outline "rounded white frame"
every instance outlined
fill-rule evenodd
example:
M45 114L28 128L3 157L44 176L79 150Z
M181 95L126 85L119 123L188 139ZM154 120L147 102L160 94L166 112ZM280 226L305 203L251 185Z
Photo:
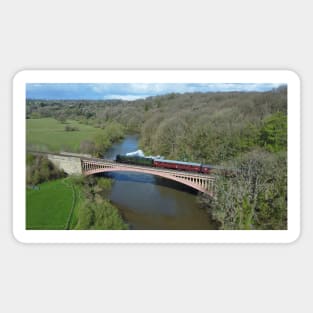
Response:
M13 234L18 241L24 243L290 243L296 240L300 234L300 80L297 74L289 70L24 70L17 73L13 80ZM26 97L26 83L283 83L288 85L288 230L282 230L104 230L26 230L26 221L25 179L21 179L21 173L25 173L25 143L26 125L25 121L26 107L25 103Z

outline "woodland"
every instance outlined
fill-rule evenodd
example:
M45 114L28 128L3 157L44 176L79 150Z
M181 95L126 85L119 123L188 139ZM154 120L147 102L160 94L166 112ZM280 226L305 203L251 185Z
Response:
M216 195L213 199L199 194L198 199L202 206L219 224L221 229L287 229L287 86L282 86L267 92L225 92L170 94L132 101L112 100L98 101L90 100L39 100L27 99L26 119L54 118L66 126L66 120L76 120L79 124L93 126L103 131L93 137L80 143L80 152L87 153L100 157L113 143L121 139L126 134L138 133L140 146L146 155L161 155L168 159L203 163L234 169L235 175L216 175ZM80 130L67 127L67 131L78 131Z

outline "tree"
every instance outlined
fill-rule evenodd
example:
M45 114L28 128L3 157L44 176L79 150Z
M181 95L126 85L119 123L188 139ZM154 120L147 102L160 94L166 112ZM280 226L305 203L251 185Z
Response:
M59 115L58 113L55 117L56 120L62 123L65 123L66 121L66 116L64 114L60 113Z
M64 131L78 131L79 130L78 127L73 126L69 125L66 125L64 129L66 130Z
M111 180L100 177L88 176L88 177L72 179L72 182L80 186L82 189L85 199L78 211L78 221L76 229L126 229L129 227L125 224L118 211L106 198L106 192L111 188Z
M106 150L110 147L111 143L110 139L107 133L103 132L105 133L97 134L94 138L95 147L96 155L98 156L102 156Z
M238 169L237 174L233 177L227 177L221 176L216 178L216 194L214 198L203 197L202 202L209 211L214 219L220 223L222 229L286 229L287 225L287 169L285 155L282 154L275 157L270 154L257 150L249 154L232 166Z
M282 150L287 148L287 115L280 112L271 115L265 118L263 126L260 131L259 139L261 146L265 147L268 151L275 152Z
M173 158L177 155L178 151L182 149L184 150L182 137L184 139L187 128L187 124L181 119L175 116L164 120L161 122L159 126L155 132L155 141L154 139L155 146L154 151L159 154L168 156Z
M62 178L60 177L65 177L65 175L64 171L57 168L45 157L43 156L36 156L29 154L27 156L26 179L27 184L30 185L36 185L43 182L53 179Z

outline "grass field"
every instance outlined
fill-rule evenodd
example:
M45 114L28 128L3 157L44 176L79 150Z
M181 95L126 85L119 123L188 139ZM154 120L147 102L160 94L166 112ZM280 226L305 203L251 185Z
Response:
M40 119L27 119L26 136L27 145L28 149L44 151L58 152L62 151L79 152L79 149L81 141L93 138L96 134L101 132L101 130L88 125L84 125L72 120L68 121L64 124L52 118L42 118ZM65 126L67 125L77 127L79 131L65 131Z
M76 209L79 202L79 192L77 188L73 190L72 184L66 179L60 179L58 180L50 181L39 185L39 190L27 189L26 198L26 229L59 230L69 228L74 228L77 221L77 214Z

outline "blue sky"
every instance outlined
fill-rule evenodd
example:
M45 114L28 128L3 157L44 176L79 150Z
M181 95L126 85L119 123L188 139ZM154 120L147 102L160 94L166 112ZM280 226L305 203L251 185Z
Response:
M132 100L170 93L205 92L253 91L267 91L277 87L282 84L275 84L261 83L257 84L249 83L245 84L239 83L225 83L214 84L210 83L205 84L191 83L178 84L174 83L112 83L114 84L108 83L72 83L32 83L26 85L26 97L29 99L89 99L93 100L114 99Z

